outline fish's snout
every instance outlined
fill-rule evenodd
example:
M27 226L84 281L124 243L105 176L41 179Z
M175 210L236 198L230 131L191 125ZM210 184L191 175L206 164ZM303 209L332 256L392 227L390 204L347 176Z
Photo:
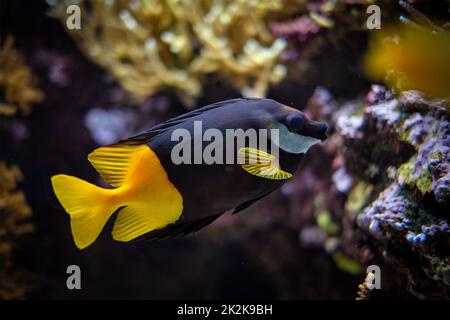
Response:
M328 136L327 135L329 127L328 126L326 123L321 123L318 130L319 132L319 138L322 142L327 139Z
M284 123L290 132L300 135L314 138L323 141L327 139L327 135L329 128L327 124L323 122L315 121L311 119L306 115L302 112L294 109L291 109L295 111L287 110L287 116L285 112L284 117L280 122Z
M322 122L313 121L311 120L305 129L305 134L314 138L318 139L323 142L323 141L327 139L327 133L329 128L327 124Z

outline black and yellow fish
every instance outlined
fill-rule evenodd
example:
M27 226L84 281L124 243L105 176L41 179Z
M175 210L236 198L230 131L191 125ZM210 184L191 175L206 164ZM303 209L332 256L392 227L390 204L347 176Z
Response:
M223 101L193 111L169 120L142 133L112 145L98 148L88 155L88 159L102 177L113 188L107 189L98 187L75 177L59 174L51 178L55 194L64 208L70 214L72 233L77 247L83 249L94 242L113 213L118 212L112 233L114 240L126 242L137 238L158 239L177 237L199 230L212 222L226 211L238 212L280 187L296 171L309 147L326 139L327 124L311 121L301 112L269 99L246 98ZM186 163L174 164L172 151L180 142L172 137L175 130L182 129L194 135L194 124L200 121L204 129L214 128L225 135L228 129L279 129L276 141L268 132L266 145L271 145L272 149L262 150L237 143L231 150L223 148L224 153L232 152L235 162L190 164ZM277 156L272 154L273 146L278 147ZM211 143L203 140L202 148ZM189 151L194 155L195 147Z

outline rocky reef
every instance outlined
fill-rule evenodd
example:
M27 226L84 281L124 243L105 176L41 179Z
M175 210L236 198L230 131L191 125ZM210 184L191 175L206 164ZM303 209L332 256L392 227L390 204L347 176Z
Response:
M408 290L419 298L449 298L450 288L450 230L448 226L448 214L450 207L449 187L450 135L449 110L448 101L442 100L429 101L418 92L407 91L401 93L398 99L393 99L372 105L364 115L361 127L353 128L360 133L365 123L374 122L378 132L376 136L386 145L394 146L396 141L400 146L405 143L414 148L412 156L398 166L394 161L387 170L379 172L389 177L384 182L389 185L377 195L376 199L357 216L357 225L377 241L376 251L382 255L385 261L396 265L397 269L405 272L408 280ZM360 137L364 139L364 133ZM394 137L389 136L396 133Z
M301 241L306 245L311 242L322 245L333 254L338 265L350 271L348 263L339 265L336 253L364 266L377 264L388 273L383 275L385 288L407 292L416 298L449 298L450 252L450 230L448 226L449 198L449 180L450 140L449 105L447 100L429 100L418 91L405 91L396 96L383 87L374 86L365 97L344 103L337 103L326 90L320 88L310 100L309 109L334 124L334 133L322 152L334 155L330 162L330 174L332 182L327 181L329 189L322 188L315 200L313 213L316 217L316 225L301 229ZM406 280L399 283L389 280L397 276ZM304 203L305 198L291 200Z
M73 3L80 6L83 19L83 29L65 29L86 56L109 72L138 103L158 92L174 92L187 108L193 107L208 82L215 78L226 86L236 89L244 96L266 96L270 88L286 78L298 80L307 77L314 67L310 60L333 46L340 43L353 32L366 31L365 22L367 18L366 7L375 2L367 0L336 1L332 0L291 2L284 0L247 1L243 0L191 1L166 0L162 1L87 0L75 1L66 0L57 2L49 1L52 7L51 14L60 20L65 28L68 15L65 8ZM375 3L388 8L391 2L379 0Z

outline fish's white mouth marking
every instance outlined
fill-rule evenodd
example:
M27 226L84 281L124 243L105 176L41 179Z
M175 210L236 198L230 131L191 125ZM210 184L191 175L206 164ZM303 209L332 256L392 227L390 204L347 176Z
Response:
M279 130L278 137L274 138L273 143L278 147L284 151L289 153L298 154L306 153L310 147L321 142L321 140L313 137L306 136L291 132L287 127L280 123L274 123L274 127ZM272 136L270 136L271 140L272 142Z

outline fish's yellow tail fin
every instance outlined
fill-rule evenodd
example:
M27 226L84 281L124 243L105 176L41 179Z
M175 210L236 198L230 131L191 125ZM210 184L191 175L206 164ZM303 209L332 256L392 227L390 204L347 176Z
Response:
M106 182L117 189L116 193L122 208L117 216L112 233L113 238L118 241L127 242L153 230L162 228L178 220L183 210L182 196L170 180L156 153L149 147L145 145L130 146L130 145L117 144L98 148L88 155L89 160Z
M52 177L51 179L54 191L59 201L70 216L72 233L76 245L80 250L92 244L96 240L104 226L110 217L117 208L117 203L115 203L109 193L111 190L101 188L75 177L61 174Z
M131 146L118 144L97 148L87 158L108 184L114 187L114 189L103 189L77 178L66 175L57 175L52 177L53 188L58 199L71 217L71 224L73 237L78 248L83 249L94 242L110 217L117 209L121 208L114 225L112 235L115 240L125 242L135 239L144 234L156 229L162 228L178 220L183 211L182 196L171 182L158 157L147 145Z

